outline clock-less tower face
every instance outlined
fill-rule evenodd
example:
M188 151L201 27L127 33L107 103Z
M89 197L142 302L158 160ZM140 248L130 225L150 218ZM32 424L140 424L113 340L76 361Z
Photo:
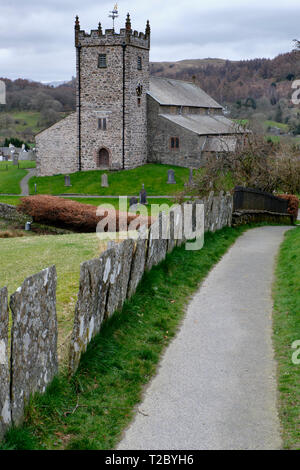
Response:
M112 30L106 30L104 34L98 30L93 31L89 34L79 30L76 35L77 57L77 107L79 111L78 134L79 149L81 154L82 170L101 168L119 169L126 168L133 168L147 162L147 105L146 94L149 89L150 72L149 65L150 31L149 35L132 31L126 22L126 29L121 29L118 35Z

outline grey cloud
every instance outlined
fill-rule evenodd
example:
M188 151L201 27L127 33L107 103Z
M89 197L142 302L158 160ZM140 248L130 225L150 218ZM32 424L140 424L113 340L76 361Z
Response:
M271 57L291 49L292 39L298 36L299 26L300 6L295 0L287 0L283 3L276 0L262 2L258 0L241 2L236 0L211 0L209 4L195 0L188 0L175 3L170 0L152 0L151 4L144 0L129 0L119 4L120 16L117 21L117 28L124 26L127 10L131 12L133 29L144 30L146 19L150 19L152 30L152 41L151 60L180 60L186 58L217 57L233 59L244 59L262 56ZM102 22L104 28L112 27L108 15L114 4L114 0L98 2L94 0L87 0L83 3L78 0L11 0L10 3L0 0L0 75L12 78L25 77L40 80L57 80L70 78L75 72L75 57L73 32L75 15L79 14L81 27L88 31L97 27L98 21Z

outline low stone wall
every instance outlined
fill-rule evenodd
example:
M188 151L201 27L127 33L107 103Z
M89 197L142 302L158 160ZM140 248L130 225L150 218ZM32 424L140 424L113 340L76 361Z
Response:
M252 223L256 223L265 222L283 224L290 225L294 225L294 219L292 215L272 212L262 210L260 211L251 211L245 210L243 211L235 211L232 215L232 225L237 226Z
M71 375L75 372L79 364L81 356L94 336L100 332L103 322L117 311L122 309L124 302L134 294L145 272L165 259L166 255L176 247L181 245L188 239L192 239L203 233L203 224L206 231L214 231L231 224L232 198L229 194L221 193L215 197L212 192L206 200L174 207L169 214L161 213L149 229L141 226L137 239L127 239L120 243L115 243L99 257L81 264L78 297L75 309L73 330L69 348L69 367ZM9 303L12 315L10 367L9 369L8 334L9 312L7 290L4 286L0 291L0 440L10 424L19 425L23 421L25 407L30 396L36 392L44 392L58 370L56 300L56 268L52 266L26 279L22 285L11 297ZM205 220L199 222L196 217L198 202L204 203ZM186 222L187 205L192 214L191 229L194 233L186 234Z
M28 221L32 221L31 217L26 216L18 212L15 206L3 203L0 203L0 218L7 220L24 224Z
M164 260L169 252L186 241L186 237L184 209L188 204L174 208L169 214L161 213L154 223L150 227L149 231L144 228L140 229L138 239L134 241L129 239L115 245L96 259L82 263L81 267L79 292L75 312L74 324L69 353L69 368L71 374L75 372L79 364L81 355L85 352L90 341L100 330L102 323L116 311L121 309L125 301L133 295L145 271L150 271L152 267ZM190 209L192 216L192 233L188 240L200 236L203 232L203 226L197 226L196 213L197 204L204 204L205 231L215 231L231 224L231 219L233 200L231 195L222 192L215 197L213 191L206 200L192 202Z

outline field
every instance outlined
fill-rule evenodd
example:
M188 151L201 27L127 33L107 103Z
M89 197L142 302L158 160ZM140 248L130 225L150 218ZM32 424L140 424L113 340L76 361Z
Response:
M0 193L9 194L20 194L21 191L20 186L20 181L25 177L27 173L26 168L35 168L35 162L31 161L19 161L19 168L11 163L13 162L6 162L2 161L4 162L0 162Z
M23 140L27 141L29 137L25 135L29 132L35 135L44 129L46 126L41 124L41 113L38 111L11 111L7 113L14 121L12 128L12 135L8 136L7 134L3 135L0 128L0 137L17 137ZM65 117L67 113L61 113L61 118Z
M10 295L20 286L26 277L34 274L45 268L55 264L57 269L58 276L57 297L57 308L59 328L59 335L60 353L62 357L65 352L63 344L71 330L74 313L74 309L78 291L80 263L84 261L98 256L105 247L104 243L99 241L95 233L90 234L52 235L41 236L3 239L0 240L1 252L0 286L7 286Z
M188 181L189 175L189 169L180 167L155 164L147 164L143 166L135 169L123 171L102 171L98 170L94 171L78 172L71 174L71 187L64 187L64 175L57 175L49 177L32 177L30 180L30 194L34 194L34 184L37 183L37 194L50 194L54 195L65 194L109 195L113 196L126 195L131 196L138 195L144 183L148 195L172 195L184 190L184 183ZM171 185L167 184L167 174L169 169L175 169L175 179L177 184ZM101 174L108 173L109 188L101 188Z

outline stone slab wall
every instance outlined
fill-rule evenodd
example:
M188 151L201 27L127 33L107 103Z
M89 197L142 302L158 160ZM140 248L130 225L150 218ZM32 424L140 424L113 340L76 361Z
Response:
M11 424L10 397L10 382L9 375L8 352L8 328L9 322L8 299L7 288L2 288L0 291L0 439L2 438L9 425Z
M177 205L169 214L161 213L148 230L142 226L139 232L138 240L128 239L118 244L114 244L98 258L81 264L80 284L75 314L72 338L70 345L69 364L70 373L74 373L77 368L82 354L86 351L88 343L100 331L103 321L113 315L115 311L120 310L126 300L134 294L145 271L149 271L166 258L167 253L171 252L175 246L179 246L186 241L185 236L185 228L184 206ZM195 201L190 208L192 214L190 231L194 230L196 236L202 235L203 231L201 226L196 224L196 203L204 204L206 220L205 231L214 231L231 224L232 196L223 192L218 195L211 194L205 201Z
M57 344L56 292L56 268L53 266L33 276L27 278L19 289L11 296L10 303L12 314L12 322L11 337L12 344L11 355L12 359L11 366L11 384L12 420L15 426L22 422L25 404L34 392L44 392L46 388L58 371Z

